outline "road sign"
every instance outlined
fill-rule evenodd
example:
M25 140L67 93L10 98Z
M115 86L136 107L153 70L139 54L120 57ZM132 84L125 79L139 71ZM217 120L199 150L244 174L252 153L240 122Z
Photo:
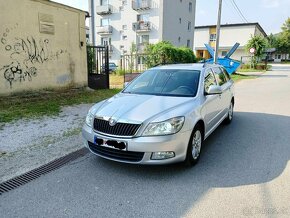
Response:
M250 48L249 52L252 54L254 54L256 50L254 49L256 48Z

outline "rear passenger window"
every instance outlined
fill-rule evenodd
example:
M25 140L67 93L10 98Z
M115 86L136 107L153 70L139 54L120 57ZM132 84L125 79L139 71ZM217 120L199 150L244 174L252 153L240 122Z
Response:
M217 85L216 80L214 76L214 75L211 70L208 70L207 74L206 74L204 82L205 90L206 94L208 91L210 86L213 85Z
M227 82L227 79L225 75L221 69L217 67L218 68L213 68L213 70L215 73L217 80L218 84L221 86Z
M231 78L229 74L226 70L225 68L221 68L227 79L227 80L231 80Z

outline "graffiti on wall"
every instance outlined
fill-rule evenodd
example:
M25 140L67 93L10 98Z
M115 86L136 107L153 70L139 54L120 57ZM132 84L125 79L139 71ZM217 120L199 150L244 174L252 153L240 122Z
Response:
M11 38L9 35L13 29L18 28L18 23L14 27L10 28L6 28L2 35L1 42L3 48L4 46L4 51L10 57L10 62L0 68L0 72L2 72L4 77L7 82L9 82L10 88L12 88L15 82L32 81L32 78L38 76L38 67L43 64L50 61L57 60L63 55L67 53L67 50L62 49L55 51L50 51L50 43L49 39L37 39L32 36L28 36L23 38L19 37L15 37Z

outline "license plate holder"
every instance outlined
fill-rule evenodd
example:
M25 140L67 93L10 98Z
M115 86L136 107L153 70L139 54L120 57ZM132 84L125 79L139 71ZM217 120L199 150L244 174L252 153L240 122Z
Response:
M127 142L115 140L105 139L98 136L94 136L94 144L98 146L114 149L116 150L127 151Z

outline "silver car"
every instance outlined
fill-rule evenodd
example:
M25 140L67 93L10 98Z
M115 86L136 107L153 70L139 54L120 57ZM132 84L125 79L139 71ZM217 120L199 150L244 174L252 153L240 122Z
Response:
M188 165L195 165L200 158L203 142L222 122L229 123L233 120L234 94L234 84L229 75L223 67L219 65L193 64L176 64L152 68L143 73L118 94L93 106L89 111L82 132L85 144L92 153L104 158L121 162L139 164L167 164L184 161Z

